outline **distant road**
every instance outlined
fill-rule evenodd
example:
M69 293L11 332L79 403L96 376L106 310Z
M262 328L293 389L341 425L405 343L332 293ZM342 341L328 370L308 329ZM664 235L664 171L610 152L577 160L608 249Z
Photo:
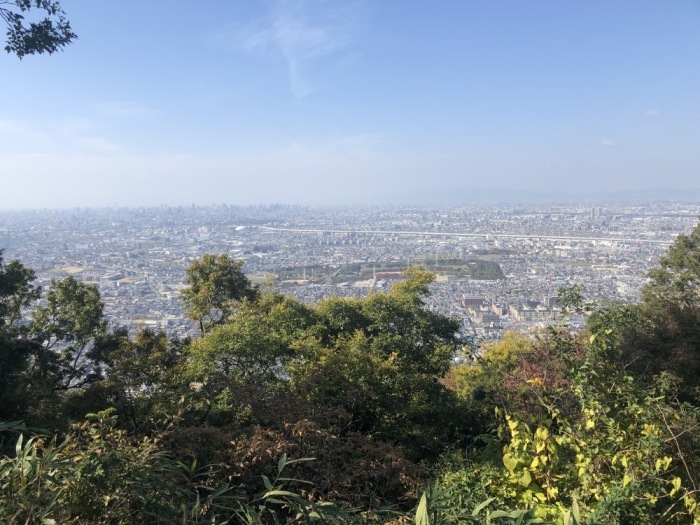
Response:
M495 234L473 233L437 232L415 231L375 230L349 230L315 229L277 228L273 227L257 226L258 228L269 231L301 233L366 234L397 235L435 237L455 237L462 238L481 237L485 238L489 236L495 238L524 239L542 239L558 241L605 241L630 244L646 244L671 245L675 240L652 240L628 238L602 237L588 237L556 236L529 234Z

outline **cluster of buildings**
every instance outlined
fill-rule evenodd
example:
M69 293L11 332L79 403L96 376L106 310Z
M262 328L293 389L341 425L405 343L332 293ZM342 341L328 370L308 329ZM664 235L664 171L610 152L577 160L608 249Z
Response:
M110 322L135 330L148 326L180 335L193 334L196 327L185 317L179 297L188 264L206 253L226 253L245 262L245 271L255 281L293 295L308 303L331 295L360 296L389 288L404 268L420 263L438 274L426 306L438 312L459 317L466 335L486 339L497 337L505 330L527 330L562 321L556 292L563 286L580 285L586 300L602 305L615 301L637 301L648 270L654 266L679 233L689 233L697 223L700 210L698 203L658 203L627 204L430 207L308 208L297 206L203 206L14 211L0 211L0 246L6 259L18 259L36 271L38 284L48 286L51 280L70 275L99 287ZM469 266L482 261L500 267L499 278L470 278ZM567 316L566 322L578 323L582 320Z

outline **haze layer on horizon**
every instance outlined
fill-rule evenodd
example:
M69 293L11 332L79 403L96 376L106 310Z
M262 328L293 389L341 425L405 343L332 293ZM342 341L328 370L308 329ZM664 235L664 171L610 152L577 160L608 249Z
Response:
M591 2L463 2L315 0L189 4L187 10L165 0L107 2L62 0L79 41L55 56L1 57L0 160L0 209L232 203L355 204L429 200L475 188L501 188L510 192L575 194L700 190L700 69L698 65L700 6L695 0Z

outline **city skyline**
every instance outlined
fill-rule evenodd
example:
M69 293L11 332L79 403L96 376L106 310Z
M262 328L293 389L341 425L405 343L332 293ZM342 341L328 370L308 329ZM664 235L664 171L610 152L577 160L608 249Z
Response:
M5 104L0 113L0 209L46 208L271 202L325 205L463 200L478 192L501 194L566 196L664 191L693 198L700 192L700 159L695 151L700 135L700 101L697 94L700 6L688 0L662 6L658 2L516 3L443 2L439 8L420 2L273 1L260 3L221 3L185 12L163 2L99 3L69 0L61 2L80 40L54 56L0 57L4 80L0 88Z

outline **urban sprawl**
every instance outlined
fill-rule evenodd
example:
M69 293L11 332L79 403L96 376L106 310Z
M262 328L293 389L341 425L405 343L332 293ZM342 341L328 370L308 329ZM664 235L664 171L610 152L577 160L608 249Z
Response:
M186 267L206 253L226 253L245 262L244 269L250 279L264 287L272 287L310 303L332 295L360 296L388 289L408 266L421 265L437 274L426 307L461 319L464 335L483 340L498 338L505 331L528 331L563 321L579 326L583 319L562 315L557 295L560 288L579 284L586 301L599 305L637 300L647 274L679 233L689 233L699 220L700 204L668 203L431 207L315 208L282 205L241 207L231 205L17 211L0 212L0 247L6 260L17 259L37 272L37 284L47 287L52 280L70 276L99 287L109 322L134 331L148 326L182 336L195 334L196 326L185 317L179 294L184 285Z

